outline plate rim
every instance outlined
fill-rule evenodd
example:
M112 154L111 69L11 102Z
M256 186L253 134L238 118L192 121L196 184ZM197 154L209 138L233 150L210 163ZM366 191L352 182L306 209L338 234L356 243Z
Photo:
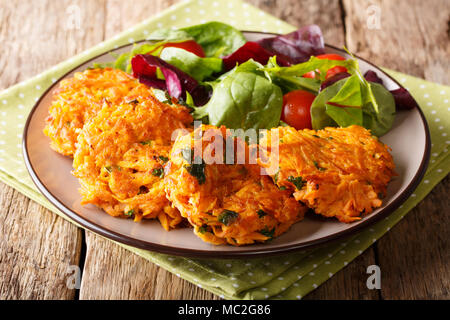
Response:
M275 248L256 248L252 250L237 250L233 251L221 250L215 250L189 249L158 244L137 239L106 228L90 221L68 207L48 190L42 182L34 169L30 160L27 146L29 125L37 108L45 95L57 85L64 78L82 65L90 62L109 52L115 51L131 45L126 44L99 54L75 66L61 76L44 91L31 109L23 130L22 149L25 164L33 182L46 199L69 218L88 230L110 239L137 248L167 254L186 257L201 258L257 258L264 254L272 256L295 252L306 248L310 249L348 236L364 229L392 213L409 198L421 181L429 164L431 148L431 138L428 124L421 108L417 108L425 130L425 150L419 168L406 188L387 206L375 215L369 217L359 224L333 234L301 243L287 245ZM404 88L400 83L374 64L354 54L354 57L363 61L382 73L400 87ZM247 33L271 35L279 35L276 33L241 30L243 34ZM326 47L345 53L345 51L334 46L325 43ZM148 40L142 40L134 43L144 42Z

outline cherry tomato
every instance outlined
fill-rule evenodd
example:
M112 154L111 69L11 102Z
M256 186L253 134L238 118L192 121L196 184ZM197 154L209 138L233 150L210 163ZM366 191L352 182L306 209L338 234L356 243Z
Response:
M189 41L180 42L168 43L164 44L164 48L169 47L173 47L180 48L195 54L200 57L205 57L205 54L203 49L198 43L193 40L187 40Z
M312 104L316 96L308 91L302 90L296 90L287 93L283 97L283 107L282 111L281 120L285 122L289 125L299 130L307 128L312 129L310 110Z
M340 66L336 66L328 70L325 78L327 79L333 76L338 73L345 72L347 72L347 69L344 67ZM346 60L345 58L337 54L325 54L317 56L317 58L322 59L336 60L340 60L341 61Z
M346 60L345 58L337 54L321 54L323 55L318 55L317 58L320 59L339 60L342 60L340 61Z
M325 79L328 79L335 75L339 73L347 72L347 69L345 67L339 66L337 66L332 68L327 71Z
M327 79L333 76L338 73L344 72L348 72L346 68L341 66L337 66L328 70L326 74L325 79ZM346 60L345 58L337 54L323 54L321 55L315 56L319 59L339 60L341 61ZM313 78L316 78L316 72L312 71L309 72L303 75L303 77L315 79Z
M302 76L302 77L314 79L316 78L316 73L315 71L311 71L306 73Z

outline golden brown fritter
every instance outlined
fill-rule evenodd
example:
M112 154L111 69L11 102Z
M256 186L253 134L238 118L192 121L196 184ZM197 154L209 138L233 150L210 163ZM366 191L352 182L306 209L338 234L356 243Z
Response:
M143 96L133 94L133 99L126 99L131 102L118 105L106 102L98 114L86 123L78 136L78 141L73 163L74 175L79 178L83 204L94 204L102 208L112 216L127 217L133 216L137 222L142 218L154 218L158 217L163 226L167 229L174 227L181 222L182 218L177 210L171 207L165 196L163 177L164 173L163 166L167 162L172 143L171 136L175 130L188 128L192 122L192 118L187 108L175 104L171 105L159 102L156 98L147 94L148 89Z
M343 222L351 222L360 219L361 214L368 214L375 208L382 205L381 199L386 191L387 184L395 174L393 159L389 152L389 148L383 144L367 130L359 126L351 126L347 128L326 128L322 130L297 130L291 127L280 127L269 131L267 136L260 141L262 147L267 149L260 158L260 165L274 168L278 164L279 170L270 174L278 186L287 188L293 192L295 199L304 203L318 213L328 217L335 217ZM271 142L276 140L277 133L279 140L278 160L276 154L276 144L271 147Z
M54 95L52 104L49 109L49 115L46 120L46 125L44 132L51 140L51 147L56 151L67 156L73 156L79 130L83 127L84 123L97 113L103 106L104 100L116 105L125 101L125 97L129 95L132 90L140 85L137 80L121 70L107 68L105 69L90 69L83 72L79 72L75 73L73 78L62 80Z
M231 133L223 127L219 128L203 125L190 134L178 137L171 151L170 160L165 168L165 188L168 199L194 227L195 234L205 241L215 244L228 243L234 245L240 245L266 241L283 233L294 223L303 218L306 208L295 200L288 191L283 191L276 187L268 176L260 174L261 168L255 164L228 164L212 163L214 159L224 159L223 147L227 138ZM235 146L234 150L240 150L230 157L236 161L238 153L242 151L248 153L246 144L239 139L232 139ZM200 131L204 135L200 138L196 138ZM223 144L214 144L220 140ZM208 138L206 129L211 134Z

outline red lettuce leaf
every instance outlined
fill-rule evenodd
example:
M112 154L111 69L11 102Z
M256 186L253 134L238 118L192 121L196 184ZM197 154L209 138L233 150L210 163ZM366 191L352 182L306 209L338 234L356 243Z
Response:
M187 74L156 56L145 54L138 54L131 61L133 76L138 79L143 84L160 89L166 89L171 97L178 99L181 98L186 99L186 91L190 93L196 105L200 106L206 103L209 98L209 92L193 78ZM164 76L165 81L156 78L156 69L159 68Z
M272 55L277 55L277 62L282 60L291 64L296 64L308 61L311 56L316 56L325 53L323 36L319 26L315 25L310 25L301 28L291 33L284 35L261 39L258 42L263 48L272 53Z
M390 91L394 97L395 103L397 110L405 110L412 109L419 106L415 100L409 92L409 91L403 88L398 88L400 89L392 90Z
M371 70L368 70L364 75L364 77L367 81L382 84L380 85L384 85L383 82L383 81L377 74L377 73Z

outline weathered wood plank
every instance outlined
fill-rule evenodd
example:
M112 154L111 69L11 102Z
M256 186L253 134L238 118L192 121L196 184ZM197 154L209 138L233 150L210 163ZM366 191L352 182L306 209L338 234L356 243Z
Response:
M450 271L448 267L450 263L450 250L449 246L450 220L448 213L450 206L450 201L447 194L450 187L450 178L448 177L437 186L425 199L388 233L378 241L378 254L382 277L381 286L381 294L383 299L441 299L448 300L450 296Z
M66 282L72 271L68 266L79 265L82 233L77 227L40 206L4 184L0 184L0 299L73 299L76 291L67 287ZM103 20L97 17L102 14L103 3L85 0L81 2L41 0L26 0L22 1L0 1L0 41L2 48L0 55L0 90L34 75L100 41L103 35L83 29L83 23L89 23L92 29L103 25ZM72 16L79 9L79 24L68 24Z
M449 84L450 43L448 33L448 18L450 14L450 7L447 1L374 1L368 2L344 0L344 7L346 14L347 43L350 50L380 65L442 83ZM378 241L378 257L382 275L382 284L381 297L387 299L448 299L449 277L448 267L450 260L448 247L449 223L448 213L449 201L446 193L450 182L448 178L440 183L424 201L386 235ZM370 3L380 14L380 29L367 30L367 9Z
M308 0L304 1L288 0L281 1L273 0L248 0L247 2L277 17L282 20L295 26L300 27L311 24L315 24L319 25L323 32L326 43L333 45L342 46L344 42L344 25L341 15L340 0Z
M77 266L80 258L81 242L81 232L77 227L42 207L6 185L0 183L0 299L74 299L75 291L66 285L69 278L73 273L69 266Z
M216 299L214 295L182 279L115 244L90 232L86 232L86 237L87 251L80 293L80 299Z
M379 294L378 290L371 290L367 288L366 281L369 276L366 272L368 266L376 264L375 259L375 252L374 245L365 251L347 266L334 275L334 276L304 298L308 300L335 300L375 300L379 299Z
M349 50L379 65L424 78L428 80L446 84L450 84L450 78L448 72L450 65L450 44L448 30L448 19L450 12L448 1L444 0L422 1L418 0L382 1L369 1L343 0L345 14L346 40Z

